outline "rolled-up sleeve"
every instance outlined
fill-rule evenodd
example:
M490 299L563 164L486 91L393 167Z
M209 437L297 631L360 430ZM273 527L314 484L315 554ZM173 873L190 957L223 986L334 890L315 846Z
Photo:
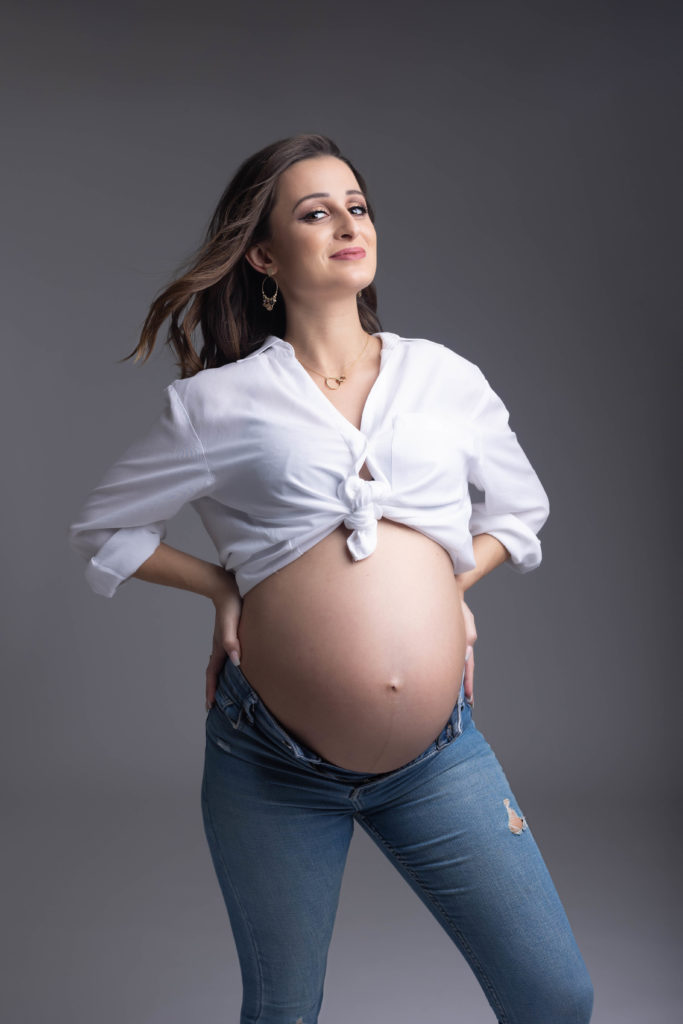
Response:
M166 523L187 503L211 491L213 480L203 447L174 384L166 386L163 410L146 434L134 441L107 471L81 507L78 517L68 528L68 541L71 547L86 560L85 577L92 590L103 596L112 597L118 589L153 553L166 535Z
M509 411L482 374L479 383L481 394L473 413L473 423L475 434L475 450L470 469L469 479L479 490L484 492L483 500L473 501L469 527L472 536L487 533L497 538L509 551L510 557L504 564L521 573L537 568L542 558L541 545L537 535L548 518L549 506L548 496L509 424Z

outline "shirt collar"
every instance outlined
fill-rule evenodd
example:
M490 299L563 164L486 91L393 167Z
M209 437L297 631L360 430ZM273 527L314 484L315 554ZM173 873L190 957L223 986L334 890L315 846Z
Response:
M240 358L235 362L242 362L261 354L274 345L284 349L293 350L293 347L283 339L278 336L272 334L267 336L261 345L246 356ZM388 349L392 349L398 344L399 336L394 333L385 331L373 332L378 336L382 338L384 347Z
M274 335L269 335L262 344L246 356L240 358L235 362L242 362L261 354L276 343L282 347L288 344L282 339Z

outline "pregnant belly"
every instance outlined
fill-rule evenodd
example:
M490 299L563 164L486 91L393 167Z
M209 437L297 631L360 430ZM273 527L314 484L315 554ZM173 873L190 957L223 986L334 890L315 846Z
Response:
M412 760L436 738L449 718L458 694L463 670L466 642L461 602L450 556L440 545L409 527L383 519L378 522L378 543L373 555L354 563L345 543L350 532L342 525L303 555L250 590L244 597L238 634L241 647L241 670L266 706L292 736L333 764L360 772L389 772Z

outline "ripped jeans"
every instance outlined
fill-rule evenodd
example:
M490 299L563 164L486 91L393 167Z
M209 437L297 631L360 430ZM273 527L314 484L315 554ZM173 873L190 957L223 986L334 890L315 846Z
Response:
M388 773L366 774L336 767L292 738L264 704L240 669L226 660L214 701L206 719L206 744L201 796L205 832L238 952L243 985L240 1024L316 1024L321 1005L328 953L354 821L359 823L442 926L471 967L500 1024L586 1024L591 1019L593 986L550 876L520 806L493 751L476 727L462 687L453 712L438 737L416 759ZM450 981L444 977L444 1000Z

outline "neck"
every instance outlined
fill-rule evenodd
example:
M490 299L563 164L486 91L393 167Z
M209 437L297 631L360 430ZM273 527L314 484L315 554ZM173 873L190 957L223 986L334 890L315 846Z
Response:
M331 310L328 303L324 309L312 307L303 309L299 306L287 308L287 327L284 338L293 346L299 359L324 372L337 373L347 363L359 355L368 338L368 333L362 328L355 300L351 308L348 303Z

